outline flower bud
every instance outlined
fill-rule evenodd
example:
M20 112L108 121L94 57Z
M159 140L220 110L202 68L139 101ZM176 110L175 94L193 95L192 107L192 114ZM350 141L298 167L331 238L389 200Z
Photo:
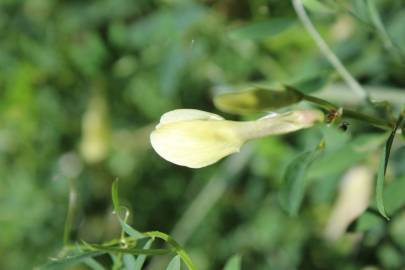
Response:
M344 176L340 188L338 197L333 209L327 226L325 230L325 238L334 241L341 237L345 232L348 226L367 209L372 192L373 174L369 168L363 165L351 168Z
M162 116L160 122L150 136L151 144L154 149L160 156L169 161L176 164L192 168L201 168L212 164L224 157L233 153L238 152L240 148L247 140L262 137L273 134L282 134L291 132L312 126L314 123L323 119L323 115L321 112L312 110L294 111L281 114L274 114L268 117L262 118L255 121L247 121L243 122L226 120L218 115L202 111L190 109L181 109L168 112Z
M88 107L83 117L82 126L82 137L80 146L80 150L82 155L86 162L91 163L96 163L102 161L106 156L109 149L109 145L110 131L108 123L108 116L107 105L105 99L100 93L96 93L91 96Z
M252 86L244 90L232 92L218 95L214 97L214 105L220 110L228 113L245 115L246 114L270 111L285 107L297 103L302 100L303 95L299 92L289 88L282 90L273 90L256 86Z

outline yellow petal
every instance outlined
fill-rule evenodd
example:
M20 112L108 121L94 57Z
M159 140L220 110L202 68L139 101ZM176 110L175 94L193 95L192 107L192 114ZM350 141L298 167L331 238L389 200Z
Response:
M169 112L163 115L159 124L150 136L151 143L153 148L160 156L169 161L176 164L192 168L198 168L210 165L224 157L235 152L238 152L243 143L250 139L258 138L270 135L287 133L312 126L314 123L323 119L323 115L320 111L312 110L294 111L252 121L241 122L224 120L221 116L203 111L188 109L181 109Z
M180 121L169 123L159 125L152 133L150 138L152 146L159 155L170 162L183 166L194 168L199 168L213 164L222 158L233 153L238 152L244 141L238 133L237 129L238 123L230 121L226 121L210 120L206 121L202 120L193 120L191 121Z
M180 121L195 120L225 120L221 116L211 113L199 110L193 109L177 109L163 114L160 120L160 125L163 124L171 123Z
M241 131L241 132L246 139L251 139L258 138L270 135L279 135L293 132L301 129L308 128L312 126L318 122L323 121L324 117L323 112L316 110L298 110L279 114L272 114L266 117L261 118L255 121L244 122L246 123Z

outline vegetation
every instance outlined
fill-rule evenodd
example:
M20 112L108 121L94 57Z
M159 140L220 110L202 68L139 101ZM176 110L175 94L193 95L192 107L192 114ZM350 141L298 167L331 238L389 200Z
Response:
M0 3L0 96L0 269L169 269L227 269L403 269L405 265L405 119L405 8L402 0L299 0L285 1L263 0L101 0L95 1L5 0ZM193 141L195 148L182 143L185 139ZM157 143L150 134L159 134Z

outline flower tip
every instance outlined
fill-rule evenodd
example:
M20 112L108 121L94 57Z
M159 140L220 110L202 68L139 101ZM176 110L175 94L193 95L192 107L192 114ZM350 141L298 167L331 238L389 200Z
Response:
M150 140L152 147L159 156L168 161L177 165L183 166L196 169L208 166L216 162L226 156L239 151L243 141L234 130L233 125L227 121L209 120L202 121L200 120L187 120L175 122L164 123L157 127L150 135Z

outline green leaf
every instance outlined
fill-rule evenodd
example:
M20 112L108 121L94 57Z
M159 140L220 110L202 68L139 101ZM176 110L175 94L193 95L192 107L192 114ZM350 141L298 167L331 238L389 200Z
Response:
M283 209L288 212L291 216L295 216L298 212L301 204L304 197L306 185L306 174L308 169L311 164L315 159L323 148L317 147L315 150L303 152L293 160L287 167L283 178L283 182L280 193L280 203Z
M387 219L388 220L390 219L389 218L385 208L384 201L384 195L383 197L384 188L385 176L391 150L392 145L398 128L401 125L403 118L401 114L398 118L397 122L394 129L388 138L382 154L380 158L380 162L376 184L376 196L377 208L381 215Z
M125 223L124 224L122 220L120 221L121 225L126 233L130 236L131 236L136 239L141 239L146 237L141 233L133 228L129 225Z
M166 269L167 270L180 270L181 265L181 261L179 256L178 255L174 257L173 258L168 265Z
M136 261L134 255L130 254L124 254L123 257L123 263L125 267L124 269L127 270L134 270L139 268L135 268ZM146 256L144 255L138 255L141 256ZM140 267L139 269L141 269Z
M229 37L233 39L244 39L261 40L265 38L273 37L285 31L295 24L296 20L289 18L274 18L250 23L240 27L234 29L229 32Z
M384 204L388 213L392 215L393 214L400 210L404 205L405 207L405 198L404 194L405 186L405 177L403 177L394 181L393 181L384 188Z
M332 144L330 143L326 145L326 151L322 158L315 160L308 172L308 178L321 178L340 173L360 161L365 159L369 153L378 149L383 144L387 137L387 134L383 134L367 134L361 135L353 139L348 143L336 148L330 145Z
M170 235L157 231L152 231L148 232L143 233L150 237L154 238L158 238L163 240L169 244L180 257L184 263L185 263L189 270L197 270L198 268L196 267L187 253Z
M88 252L83 252L79 254L64 257L64 258L53 260L44 265L37 268L35 269L40 270L62 269L64 269L63 268L77 264L82 262L89 258L99 256L106 253L107 252L101 251L86 251Z
M389 218L386 212L384 204L383 194L385 178L385 171L386 167L385 164L388 159L387 150L388 150L387 145L383 148L383 152L380 158L380 160L377 179L376 184L376 196L377 208L381 215L387 219L388 220L390 219ZM388 142L392 136L390 136L387 142L388 145Z
M383 193L384 201L384 205L388 214L393 215L400 211L405 205L405 197L403 192L405 189L405 176L389 183L384 189ZM376 202L372 202L369 209L361 215L358 219L356 223L355 230L364 232L369 230L375 227L383 224L383 220L376 208Z
M246 114L270 111L285 107L296 103L302 100L302 94L292 89L278 90L271 90L261 87L251 87L246 90L222 94L215 96L214 101L215 106L220 110L228 113L239 114Z
M146 259L146 255L139 255L136 260L133 268L130 269L134 270L141 270L143 266ZM154 240L153 238L149 240L148 241L144 246L143 249L149 249L151 246Z
M116 212L117 214L118 219L120 224L122 228L125 232L126 233L130 236L136 239L140 239L145 238L145 235L135 229L126 223L125 222L119 215L119 212ZM129 211L125 208L123 209L127 212Z
M325 150L324 152L325 154L332 151L335 151L343 147L348 144L348 143L351 139L350 134L347 134L349 133L343 131L336 126L332 125L320 125L319 128L323 138L325 142Z
M329 82L330 78L329 74L323 73L319 74L308 77L292 83L291 85L296 89L305 94L307 94L322 90Z
M241 270L241 256L239 255L235 255L229 259L226 264L224 268L224 270Z
M355 231L360 232L364 232L381 225L382 221L381 216L376 213L368 211L366 211L356 220L355 229Z
M122 255L124 255L120 253L110 252L108 254L112 261L112 267L111 267L113 270L117 269L121 269L123 265L122 262Z

